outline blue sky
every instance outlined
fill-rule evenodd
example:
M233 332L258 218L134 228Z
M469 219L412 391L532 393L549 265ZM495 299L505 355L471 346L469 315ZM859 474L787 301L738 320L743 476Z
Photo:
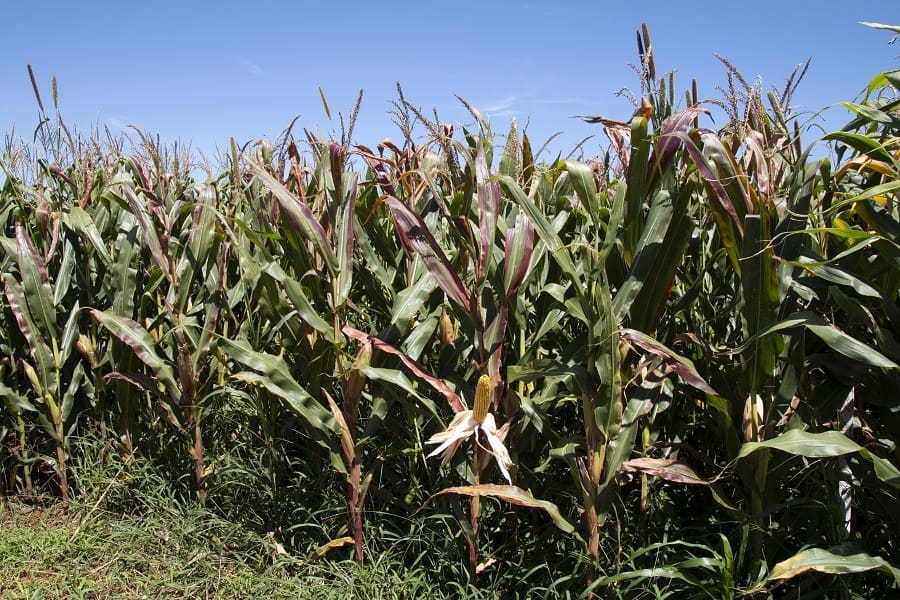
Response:
M443 2L229 2L60 2L48 0L40 3L3 2L4 35L0 40L0 131L30 139L39 114L25 66L31 63L49 109L51 75L58 80L60 111L66 123L85 132L98 125L116 131L133 124L167 142L182 141L215 157L233 135L239 143L265 138L272 140L299 114L298 126L323 133L338 132L337 113L349 114L361 88L365 94L353 142L374 146L383 139L402 137L388 116L398 80L407 98L430 114L433 106L445 122L464 124L472 121L453 94L458 94L491 118L496 133L504 134L512 117L527 128L535 149L556 131L564 132L551 147L565 155L582 137L596 135L584 148L592 156L608 145L599 128L570 117L585 114L624 119L633 111L630 102L615 93L623 87L637 88L635 32L645 20L650 28L659 73L674 69L680 98L696 76L702 97L717 96L716 86L725 85L725 70L713 53L724 55L751 81L761 77L764 89L782 85L794 67L812 56L811 67L793 100L798 111L817 110L854 97L877 72L899 68L900 44L888 45L892 34L859 25L858 20L900 25L900 3L893 0L841 2L707 2L703 8L683 2L506 2L494 0ZM823 126L836 129L849 118L845 108L826 110ZM322 86L336 120L328 120L317 90Z

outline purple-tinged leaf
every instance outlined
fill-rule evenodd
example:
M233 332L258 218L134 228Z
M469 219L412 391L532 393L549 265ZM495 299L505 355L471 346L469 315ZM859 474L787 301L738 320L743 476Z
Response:
M507 229L506 238L504 264L504 285L506 297L510 298L516 292L523 281L529 268L534 246L534 224L523 214L521 213L517 216L515 226Z
M476 281L482 281L487 271L494 243L500 204L500 193L498 181L488 181L489 175L483 146L479 145L475 160L475 169L478 203L478 210L480 237L480 254L476 266Z
M349 326L344 326L342 330L345 335L363 343L370 343L379 350L397 356L412 373L430 385L446 398L451 408L456 412L462 412L468 408L464 400L442 381L430 374L416 361L411 358L402 351L387 343L373 336Z
M52 301L53 292L48 279L47 267L22 225L16 225L17 261L26 302L36 325L43 334L49 337L55 337L59 329L56 319L56 311Z
M503 341L506 333L508 317L508 302L503 302L500 309L486 329L483 337L485 348L488 355L487 375L499 375L502 362Z
M458 303L468 312L472 312L472 298L469 292L463 285L459 277L450 264L444 253L420 216L414 212L397 198L388 196L386 200L394 221L398 233L408 253L420 256L424 262L429 272L435 279L440 287L450 298Z
M367 165L372 171L374 175L376 184L380 187L382 192L390 196L396 196L395 190L390 178L385 164L393 164L391 160L386 159L376 155L367 146L358 145L356 147L359 155L362 156Z
M682 140L685 148L703 178L712 192L712 197L718 202L718 206L724 209L731 218L733 225L743 235L742 223L728 195L713 166L708 161L692 138L680 131L674 131L670 135Z
M709 113L706 109L695 107L690 107L668 117L662 126L659 137L649 161L647 177L648 187L652 186L657 177L661 175L668 167L674 158L676 152L682 143L682 139L673 134L677 132L686 133L695 127L696 118L702 113Z
M708 485L708 482L703 479L688 465L671 459L664 459L643 457L629 460L621 465L620 470L624 472L640 472L673 482L694 485Z
M267 189L273 193L290 225L295 229L309 242L313 245L324 261L327 268L332 275L336 275L339 269L338 260L329 242L324 229L308 206L299 199L278 180L255 161L248 159L255 177L260 180Z
M138 358L153 372L156 377L165 387L171 399L177 403L180 399L181 394L171 366L156 353L154 340L148 331L134 320L107 312L92 309L88 309L94 319L108 330L118 339L133 350Z
M712 395L719 395L698 373L692 361L676 353L657 340L641 332L631 329L623 328L620 333L623 339L663 359L670 368L686 383L699 390Z
M28 309L25 292L21 285L14 278L11 273L4 273L3 278L5 293L10 309L29 348L32 357L37 367L42 386L48 385L53 364L53 357L52 352L35 323Z
M153 224L144 204L140 200L131 186L123 184L123 190L133 215L137 221L145 242L155 263L169 281L174 281L166 249Z

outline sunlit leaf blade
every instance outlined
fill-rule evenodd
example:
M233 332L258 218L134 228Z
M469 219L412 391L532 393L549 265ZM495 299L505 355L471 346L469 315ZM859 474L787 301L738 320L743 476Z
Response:
M307 241L311 243L324 261L325 265L332 274L337 274L339 266L338 260L329 242L324 229L308 206L300 200L262 166L248 158L254 176L260 180L266 188L274 194L284 215L293 228L301 234Z
M94 249L100 256L105 264L110 265L113 260L99 231L91 216L83 209L76 205L71 207L66 219L69 225L73 230L86 238Z
M738 459L745 457L759 449L768 448L780 450L798 456L813 458L824 458L856 453L873 463L877 476L883 481L894 487L900 487L900 472L890 461L876 456L866 449L859 445L842 433L837 431L828 431L817 433L812 433L793 428L775 438L759 442L751 442L743 444L737 456Z
M344 326L342 330L346 336L362 342L370 342L377 349L398 357L409 370L415 375L430 385L445 397L452 409L457 413L467 409L466 404L459 395L448 387L444 382L430 374L416 361L411 358L402 351L375 337L349 326Z
M528 491L512 485L484 484L477 485L452 487L442 490L426 500L425 505L434 497L449 494L455 494L473 497L481 497L485 496L497 498L511 504L524 507L541 509L549 515L557 527L567 533L572 533L574 528L560 513L558 507L551 502L537 499Z
M504 253L504 285L506 296L510 297L517 291L524 279L529 267L534 248L534 227L531 221L520 213L517 217L514 227L507 229L506 242Z
M770 583L790 579L811 572L816 572L837 575L844 575L876 570L882 571L893 579L893 586L900 587L900 570L880 557L862 553L847 555L836 554L821 548L809 548L798 553L774 566L767 578L746 593L752 593L764 590Z
M489 180L489 174L483 146L479 144L475 159L475 170L478 206L478 214L480 238L480 250L476 278L480 281L488 270L495 240L500 202L499 186L497 182Z
M698 107L690 107L671 115L665 120L659 133L658 140L649 159L647 179L648 187L652 186L655 182L669 166L674 158L677 151L683 143L683 138L674 134L678 132L685 133L692 129L697 118L701 114L709 112L705 109Z
M130 185L123 184L122 188L133 215L137 221L145 244L149 250L155 264L169 281L173 280L169 259L163 246L163 242L158 233L146 208L146 203L141 200Z
M404 246L411 255L420 257L431 274L445 293L467 311L471 311L472 305L472 298L421 217L414 212L401 201L393 197L386 197L387 203Z
M102 311L95 309L88 309L93 318L108 330L118 339L132 349L137 357L151 370L156 377L165 387L170 397L176 402L180 401L180 392L171 365L160 357L156 351L154 340L148 331L134 320L106 311Z
M534 226L536 231L548 249L553 259L558 263L572 283L576 286L576 290L582 294L581 281L570 253L561 240L551 224L531 199L527 197L513 179L506 176L500 176L499 180L501 185L526 214Z
M727 253L736 271L740 272L740 256L738 239L743 236L743 224L731 199L714 167L707 158L693 139L684 133L676 131L670 135L682 139L684 147L701 176L708 191L708 200L713 218L716 222L718 233L721 237Z
M592 223L596 224L598 217L597 187L593 175L591 168L586 164L579 161L567 160L564 164L577 196L586 209L588 216Z
M47 267L29 238L23 226L17 225L16 230L17 260L23 289L28 307L34 322L42 333L49 338L55 337L59 330L59 326L56 320L56 312L52 300L53 292L48 279Z
M355 208L358 191L356 176L352 175L347 195L341 202L338 211L338 222L336 242L336 246L338 265L338 270L335 280L335 294L334 307L343 307L350 295L353 279L354 263L353 258L355 242Z
M773 325L757 335L763 336L796 327L803 326L816 335L831 348L842 355L868 365L875 367L898 369L898 365L873 348L841 331L811 311L801 311Z
M632 144L626 180L627 184L624 218L622 224L624 230L623 247L623 252L626 264L630 266L634 259L637 249L637 244L642 234L644 222L641 215L648 190L647 182L648 165L650 153L650 138L648 130L648 119L640 117L635 117L630 124Z
M888 163L892 162L892 158L882 144L875 140L869 137L858 133L843 131L839 131L830 133L824 136L822 140L834 140L839 141L851 147L860 153L865 154L875 159L884 161Z
M263 267L262 272L270 276L282 286L287 297L294 306L301 318L317 331L330 338L333 334L333 326L326 321L312 304L302 284L284 272L281 266L276 263L268 263Z
M332 414L325 406L314 399L307 390L302 387L292 375L283 357L272 355L254 350L246 342L219 338L218 347L225 352L227 356L252 372L246 371L235 373L234 378L263 387L280 399L296 414L306 420L313 430L322 434L339 434L340 430Z

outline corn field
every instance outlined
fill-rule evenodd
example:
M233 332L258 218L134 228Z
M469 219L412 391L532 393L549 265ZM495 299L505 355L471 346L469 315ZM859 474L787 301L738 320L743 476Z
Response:
M718 100L700 98L696 81L682 94L672 74L657 76L646 28L639 36L642 109L628 122L593 118L610 149L598 158L536 160L532 140L514 124L500 137L473 107L470 127L432 121L404 100L395 105L402 141L363 146L347 130L339 141L288 132L277 143L237 146L202 183L191 171L191 158L140 133L129 151L121 139L72 133L36 93L43 118L32 144L5 143L0 194L0 495L26 497L50 493L66 504L81 485L71 465L77 441L90 436L104 441L103 459L127 467L132 456L147 457L190 500L237 519L248 513L296 554L367 561L396 548L443 579L526 594L611 597L890 597L900 583L900 500L900 304L900 72L878 74L849 108L851 121L823 138L833 147L829 158L812 158L813 136L789 105L803 72L795 72L784 89L765 93L726 63L729 86ZM709 120L713 107L728 116L725 125Z

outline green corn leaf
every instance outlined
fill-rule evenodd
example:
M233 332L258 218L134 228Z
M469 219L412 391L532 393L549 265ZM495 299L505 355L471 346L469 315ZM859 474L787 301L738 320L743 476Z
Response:
M553 522L558 528L567 533L574 533L574 528L561 514L558 507L551 502L537 499L528 491L512 485L478 484L479 485L451 487L444 489L432 496L423 503L423 508L435 497L448 494L455 494L473 497L494 497L514 505L542 510L550 516Z
M745 443L738 454L737 459L743 458L756 451L763 448L777 449L798 456L813 458L821 458L834 457L852 453L858 453L864 458L872 462L877 476L886 483L896 488L900 488L900 471L889 461L874 455L864 447L860 446L841 432L835 431L827 431L819 433L812 433L796 429L792 429L772 439L759 442Z
M54 307L60 307L68 294L72 291L74 286L72 282L75 269L81 261L83 269L84 258L84 254L80 248L67 237L61 243L61 249L62 259L58 269L54 276L54 281L52 287L52 297L51 302Z
M624 257L627 265L631 265L637 250L636 246L641 236L643 228L643 220L641 216L645 197L648 191L646 186L650 151L650 138L648 134L648 119L637 117L631 121L631 136L632 144L628 167L627 181L628 185L626 193L624 219L622 224L624 231Z
M685 149L702 177L709 193L708 198L710 211L717 226L717 232L721 238L732 265L737 273L741 271L739 246L737 240L743 237L743 224L728 192L722 182L714 167L701 150L693 138L684 133L676 131L671 134L681 139ZM705 142L710 136L701 137Z
M335 309L342 307L349 298L353 280L354 263L353 258L355 243L355 210L358 193L357 177L353 175L350 180L346 198L342 199L338 209L336 246L338 265L338 270L334 283L335 292L333 305Z
M764 590L771 583L790 579L811 572L816 572L837 575L844 575L876 570L882 571L892 578L894 587L900 587L900 570L880 557L862 553L850 555L836 554L822 548L809 548L798 553L774 566L768 576L761 582L745 593L750 594L756 594Z
M475 159L475 173L477 192L479 229L480 233L480 251L476 269L476 281L482 281L486 273L489 272L497 226L498 216L500 205L500 192L498 183L490 180L483 146L479 145Z
M397 293L391 311L390 324L386 330L381 333L379 337L388 344L398 343L401 338L407 331L414 317L422 308L429 297L438 285L436 280L429 276L421 276L410 286Z
M339 434L340 430L330 410L311 396L309 392L300 385L291 373L283 357L256 351L246 341L237 341L219 337L217 346L230 358L250 371L237 372L233 377L251 384L263 387L280 399L296 414L302 418L311 426L313 431L328 435Z
M254 177L260 180L267 189L273 193L289 223L308 241L313 245L324 261L327 268L332 275L337 275L339 268L339 262L328 240L324 229L318 221L310 208L292 193L263 167L249 158Z
M764 337L756 335L776 320L779 301L773 249L769 242L760 215L747 215L744 224L745 233L742 251L741 294L742 301L741 310L745 339L753 339L743 354L746 365L744 373L748 394L757 394L766 385L776 369L776 361L783 340L774 336Z
M628 277L617 292L613 302L613 308L617 320L622 321L628 315L634 328L644 331L654 332L662 307L691 236L691 226L685 217L686 204L692 188L687 185L675 199L668 190L662 190L655 195L640 238Z
M105 311L101 311L94 309L88 309L92 317L123 343L132 349L137 357L151 370L156 377L165 387L171 399L176 402L180 401L180 389L177 382L170 364L157 354L153 338L147 330L134 320Z
M845 356L874 367L889 368L895 369L900 367L895 363L870 346L852 337L825 321L819 316L809 311L801 311L775 324L757 335L761 337L784 330L802 326L812 332L834 350ZM738 350L743 352L747 345Z
M70 209L69 213L63 216L64 223L68 224L76 233L85 237L97 253L102 258L104 265L110 265L113 260L98 229L90 215L84 210L75 204Z
M144 202L139 199L130 185L123 184L122 188L132 213L138 223L144 242L149 250L155 264L169 281L173 281L167 249L163 245L163 241L160 237L147 210Z
M572 283L579 296L584 293L582 282L570 253L561 240L552 225L531 199L527 197L514 180L506 176L499 176L500 184L527 216L534 226L536 231L546 246L551 255Z
M534 227L531 221L520 212L516 218L515 226L507 229L504 253L504 287L507 299L515 294L527 274L534 248Z
M16 225L17 260L25 299L32 318L38 329L48 338L56 338L59 328L56 318L56 312L52 300L53 292L48 279L47 268L25 231L23 225Z
M597 187L593 175L591 168L585 163L571 160L567 160L564 164L570 180L575 190L577 196L585 208L592 225L597 225L599 216Z
M287 296L302 319L317 331L322 334L328 339L332 338L334 334L333 326L323 319L319 311L312 305L302 284L284 272L279 264L273 262L266 264L260 271L270 276L282 286Z
M27 305L24 288L16 281L11 273L3 273L4 290L11 311L22 334L28 345L30 353L37 367L36 375L38 379L35 383L44 389L38 390L38 394L42 396L45 388L48 388L53 380L54 361L52 351L35 323Z
M881 143L867 136L856 133L844 131L830 133L824 136L822 140L830 140L839 141L849 146L858 152L866 155L874 159L883 161L890 164L894 161L890 154Z

